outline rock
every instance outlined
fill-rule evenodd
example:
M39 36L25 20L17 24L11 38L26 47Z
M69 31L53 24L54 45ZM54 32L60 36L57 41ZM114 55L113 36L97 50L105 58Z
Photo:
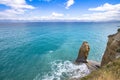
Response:
M109 37L106 49L104 54L102 58L101 65L102 66L103 66L109 63L110 62L111 62L116 59L120 57L120 29L117 30L119 31L115 34L111 35L108 36L108 39Z
M90 50L90 48L88 42L84 41L81 47L80 48L77 59L76 58L76 63L74 64L80 65L81 63L85 63L90 71L92 71L98 69L100 67L100 63L98 62L89 60L87 61L88 54Z
M100 67L100 62L92 61L93 60L88 60L88 62L83 64L87 64L86 65L89 70L91 74L92 71L98 70ZM81 76L77 78L72 78L70 77L71 78L67 80L81 80L82 77ZM76 65L80 65L84 63L82 62L78 63L73 63ZM80 72L79 74L81 74ZM86 76L86 75L85 74L85 76Z
M88 68L91 72L100 68L100 62L92 61L93 60L88 60L88 64L87 62L86 64Z
M88 42L84 41L81 47L80 48L77 59L76 60L77 63L83 62L81 63L87 63L87 60L88 54L90 50L90 48Z

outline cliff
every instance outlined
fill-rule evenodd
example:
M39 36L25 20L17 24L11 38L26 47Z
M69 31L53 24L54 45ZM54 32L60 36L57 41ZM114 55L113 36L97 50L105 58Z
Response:
M108 39L109 37L106 49L102 59L101 66L103 66L109 63L110 62L111 62L116 59L120 57L120 29L117 30L119 31L115 34L111 35L108 36Z
M99 69L90 73L89 75L80 79L77 80L120 80L120 58L119 58L115 60L114 61L109 63L105 65Z
M87 76L82 78L83 79L77 79L80 80L120 80L120 29L117 30L119 31L115 34L111 35L108 36L108 41L105 52L102 58L101 65L100 69L96 70L94 70L91 74Z

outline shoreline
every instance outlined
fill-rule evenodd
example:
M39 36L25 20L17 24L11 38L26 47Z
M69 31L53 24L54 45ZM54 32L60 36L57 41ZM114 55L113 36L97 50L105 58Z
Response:
M108 38L109 38L107 44L106 49L102 58L102 59L101 63L99 63L95 61L88 60L88 63L85 63L87 66L89 70L91 70L90 74L86 75L85 77L74 79L69 79L72 80L80 80L78 79L87 80L97 80L95 79L102 80L106 80L108 77L108 80L112 80L120 79L120 77L118 76L117 75L114 71L119 72L120 68L120 63L119 65L120 61L120 29L118 29L118 32L112 35L109 35ZM109 70L105 75L107 76L104 76L104 72L103 74L99 71L105 72L107 70L107 66L109 66L108 69L110 68L112 70ZM96 76L99 78L95 78L97 77L93 75L95 74L98 75L102 75L100 76ZM109 77L110 77L112 78L110 79ZM117 66L118 68L115 67ZM119 73L117 74L119 75ZM112 75L110 76L108 75ZM105 70L102 70L103 69ZM115 69L117 70L114 70ZM111 72L113 73L110 73Z

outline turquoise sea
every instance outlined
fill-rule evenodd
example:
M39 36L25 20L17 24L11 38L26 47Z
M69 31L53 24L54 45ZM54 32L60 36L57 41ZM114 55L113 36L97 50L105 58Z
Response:
M92 22L94 23L88 22L37 22L7 22L9 23L2 22L4 23L0 23L0 80L66 80L71 77L73 78L80 77L81 77L89 73L89 71L84 63L78 66L74 65L73 63L77 57L79 49L83 41L88 41L91 49L89 55L88 59L90 60L94 60L100 62L106 46L107 42L107 36L116 32L118 28L117 26L120 26L120 23L116 22L107 23L99 22Z

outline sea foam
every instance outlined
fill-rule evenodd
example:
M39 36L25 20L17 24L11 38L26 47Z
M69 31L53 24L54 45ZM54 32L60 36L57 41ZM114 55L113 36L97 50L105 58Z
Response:
M84 64L76 65L70 61L66 61L58 60L51 63L52 66L51 67L52 71L50 72L49 72L43 76L42 80L66 80L72 78L79 78L83 77L91 72L89 70L86 65L87 64L82 63Z

